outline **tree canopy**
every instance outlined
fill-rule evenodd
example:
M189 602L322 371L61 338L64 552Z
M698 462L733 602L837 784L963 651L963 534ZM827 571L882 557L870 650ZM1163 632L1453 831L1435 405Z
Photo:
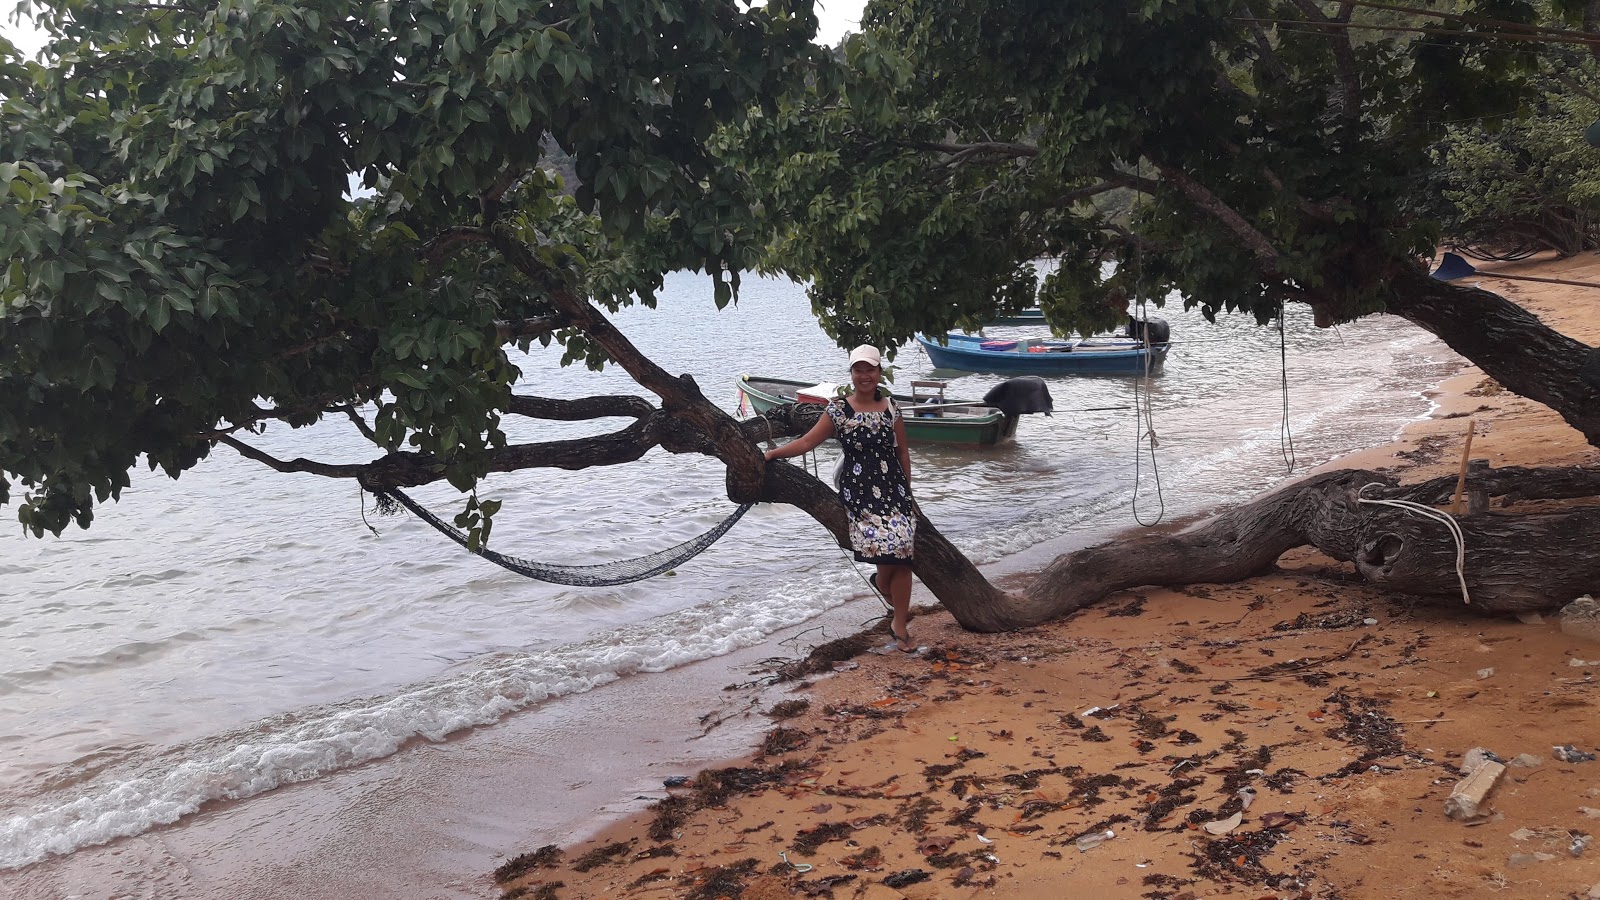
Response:
M1172 0L1168 2L1057 3L1046 0L877 0L867 6L863 34L846 43L847 77L791 97L776 115L753 117L742 125L757 179L791 223L774 253L781 266L813 282L812 301L824 324L841 339L898 344L917 332L980 324L995 309L1040 304L1058 327L1091 330L1116 323L1133 299L1160 301L1174 291L1206 313L1245 311L1266 322L1288 302L1308 303L1326 325L1381 311L1399 313L1431 330L1518 392L1553 405L1595 442L1600 440L1600 386L1579 378L1589 348L1547 330L1500 298L1427 280L1425 267L1441 237L1435 152L1454 127L1530 111L1541 43L1594 42L1592 34L1532 26L1534 6L1498 0L1454 5L1459 12L1433 12L1355 0ZM1515 334L1527 353L1483 339L1501 328ZM1092 201L1113 192L1134 195L1113 211ZM1040 279L1039 259L1053 264Z
M115 497L140 457L176 476L223 442L251 454L242 438L268 420L303 426L328 414L347 415L413 481L444 477L466 491L486 472L549 458L550 449L509 448L498 424L503 413L588 417L588 412L512 400L506 341L564 343L566 358L597 365L629 348L591 317L625 302L650 302L666 271L706 270L724 303L758 251L742 174L719 164L707 147L715 132L774 99L815 49L810 2L775 0L753 9L729 0L383 0L160 2L45 0L24 6L51 36L44 65L20 62L10 46L0 47L0 330L0 504L20 484L19 518L35 535L91 521L94 504ZM672 403L689 402L673 378L633 359L629 371ZM567 197L560 179L540 165L549 146L570 157L582 186ZM359 471L300 462L300 469L353 477Z
M1443 234L1450 244L1483 258L1520 259L1547 250L1569 257L1584 250L1600 248L1600 151L1588 142L1586 132L1600 117L1600 84L1592 57L1575 53L1541 55L1540 73L1532 83L1537 93L1526 107L1495 122L1453 124L1435 149L1433 177Z

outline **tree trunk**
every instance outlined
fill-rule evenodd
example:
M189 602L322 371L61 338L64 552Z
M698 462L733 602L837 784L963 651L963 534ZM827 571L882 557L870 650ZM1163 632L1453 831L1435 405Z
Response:
M1600 447L1600 351L1550 329L1524 308L1483 289L1440 282L1420 270L1406 269L1396 274L1398 299L1389 301L1389 310L1431 332L1510 391L1553 408L1591 444Z
M963 627L976 632L995 632L1013 629L1052 618L1054 613L1028 598L1002 592L987 581L974 565L919 512L915 549L915 574ZM842 548L850 548L847 511L835 492L798 466L781 463L768 463L762 500L793 504L824 526Z
M1382 485L1382 490L1366 490L1366 499L1437 495L1447 479L1398 490L1389 477L1365 470L1341 470L1305 479L1176 533L1149 532L1065 555L1049 566L1027 592L1055 618L1097 601L1114 592L1135 586L1231 582L1269 571L1285 550L1307 544L1336 559L1352 562L1367 580L1385 589L1418 596L1433 604L1457 605L1463 602L1455 565L1457 547L1443 524L1402 510L1358 502L1364 485ZM1497 612L1552 609L1600 588L1600 550L1592 540L1600 526L1600 506L1582 506L1561 511L1513 515L1481 515L1458 518L1466 548L1465 578L1474 612ZM1553 495L1570 496L1585 485L1592 490L1600 480L1593 472L1524 469L1497 473L1472 485L1500 495L1551 496L1541 485L1548 480L1560 485Z

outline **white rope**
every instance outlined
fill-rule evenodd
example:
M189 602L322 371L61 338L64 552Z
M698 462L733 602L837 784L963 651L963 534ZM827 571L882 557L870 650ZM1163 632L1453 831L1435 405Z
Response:
M1434 508L1418 503L1403 500L1371 499L1361 496L1369 488L1384 488L1382 483L1370 483L1363 486L1358 492L1358 502L1362 504L1387 506L1411 512L1442 523L1450 532L1456 545L1456 569L1464 602L1470 605L1471 601L1464 575L1465 546L1463 533L1459 525L1452 516Z

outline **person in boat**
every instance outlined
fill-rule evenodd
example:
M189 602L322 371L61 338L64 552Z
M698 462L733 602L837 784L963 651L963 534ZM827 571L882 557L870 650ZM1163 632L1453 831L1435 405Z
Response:
M839 492L849 514L849 531L856 561L876 565L874 584L888 600L892 610L891 647L910 653L917 649L909 634L909 612L917 512L911 492L910 465L904 421L886 390L881 390L882 366L878 348L861 344L849 356L852 392L829 403L824 414L809 432L781 447L766 451L766 460L798 456L837 436L844 453Z

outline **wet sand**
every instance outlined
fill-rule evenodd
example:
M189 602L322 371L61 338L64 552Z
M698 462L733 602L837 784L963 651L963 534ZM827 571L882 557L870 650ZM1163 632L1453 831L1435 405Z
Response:
M1584 836L1600 832L1600 762L1562 762L1551 755L1556 745L1600 746L1595 714L1600 644L1564 633L1554 624L1415 604L1368 588L1349 567L1304 548L1284 555L1276 573L1236 584L1128 591L1054 624L1003 635L966 634L940 611L918 617L913 632L931 650L922 657L860 655L760 696L773 721L755 754L700 773L667 801L570 846L528 850L497 873L507 897L601 898L1078 896L1172 898L1586 897L1600 879L1600 847L1584 845ZM1386 468L1408 482L1455 472L1469 419L1476 428L1471 456L1499 465L1600 465L1600 453L1546 408L1509 394L1471 367L1432 392L1438 408L1394 443L1340 459L1329 467ZM1485 279L1481 280L1578 340L1600 345L1600 294L1589 289ZM1466 752L1475 747L1539 760L1507 770L1478 820L1462 823L1443 813ZM1505 272L1600 282L1600 259L1586 254L1574 260L1504 265Z

